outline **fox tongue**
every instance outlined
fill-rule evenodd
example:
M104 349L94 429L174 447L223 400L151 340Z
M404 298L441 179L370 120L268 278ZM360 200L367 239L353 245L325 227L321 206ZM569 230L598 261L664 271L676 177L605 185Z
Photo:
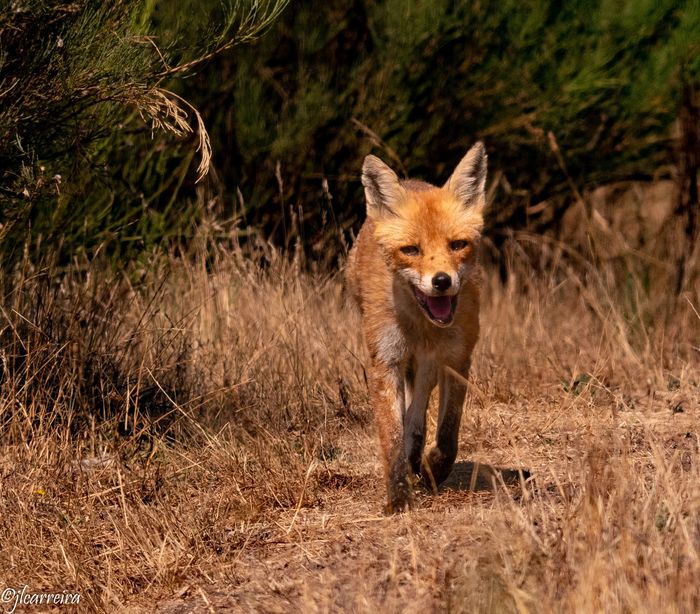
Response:
M434 317L439 320L445 320L450 316L451 310L451 298L448 296L429 297L427 299L427 305L429 310Z

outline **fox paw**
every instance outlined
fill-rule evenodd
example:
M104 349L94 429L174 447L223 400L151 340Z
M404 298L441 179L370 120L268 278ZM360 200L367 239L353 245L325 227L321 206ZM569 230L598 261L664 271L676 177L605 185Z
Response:
M406 512L413 508L414 500L410 479L408 476L399 481L399 479L390 486L388 501L384 509L386 515Z
M433 447L423 461L421 468L421 474L423 481L427 488L436 491L438 486L447 478L451 471L455 460L455 455L451 454L445 454L440 448Z

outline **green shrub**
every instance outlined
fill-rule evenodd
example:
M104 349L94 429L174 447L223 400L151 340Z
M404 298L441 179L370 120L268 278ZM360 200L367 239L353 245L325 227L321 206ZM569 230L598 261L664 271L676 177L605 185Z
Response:
M198 213L180 194L184 184L193 184L198 174L189 171L196 147L200 154L198 175L203 177L208 167L209 153L208 136L195 109L172 90L177 80L200 68L206 60L239 43L250 41L271 23L285 5L285 0L217 1L176 3L152 0L119 0L110 3L97 0L14 0L0 5L0 216L3 264L12 263L20 252L30 227L30 249L60 249L67 259L81 249L93 250L100 245L128 258L148 246L187 231Z
M540 229L559 220L557 209L573 191L623 178L645 178L672 160L672 126L679 112L681 76L697 81L700 68L700 17L696 2L668 0L601 0L577 3L497 1L400 0L323 2L300 1L279 20L271 34L233 56L220 59L211 100L207 91L198 102L214 135L214 156L231 194L239 185L248 204L247 218L281 234L280 209L301 205L306 221L306 240L325 249L338 229L323 222L331 217L321 181L327 179L338 224L345 228L363 216L359 172L363 156L373 149L401 171L430 180L443 181L474 139L485 139L490 158L491 180L499 180L490 227L530 225ZM546 199L553 204L536 218L529 218L526 207ZM278 162L284 191L275 177Z

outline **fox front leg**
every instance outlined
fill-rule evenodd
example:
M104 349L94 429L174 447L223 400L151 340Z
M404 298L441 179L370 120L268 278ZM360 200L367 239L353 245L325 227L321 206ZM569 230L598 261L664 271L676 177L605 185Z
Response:
M404 511L410 508L413 502L412 488L409 473L409 467L404 447L403 417L405 406L405 393L403 376L398 368L389 367L380 363L375 363L369 370L368 382L379 436L388 497L386 513L394 513Z
M459 431L463 406L466 393L465 381L468 374L469 366L462 370L463 379L458 379L441 370L439 379L440 402L436 438L436 443L424 459L421 471L425 483L434 490L448 477L457 456Z
M425 420L431 393L437 382L437 370L434 363L426 361L418 362L413 360L406 371L406 411L404 421L405 451L412 470L415 474L420 474L425 435Z

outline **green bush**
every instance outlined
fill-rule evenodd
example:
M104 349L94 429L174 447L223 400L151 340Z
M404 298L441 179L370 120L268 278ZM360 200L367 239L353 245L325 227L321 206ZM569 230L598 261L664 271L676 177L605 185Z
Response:
M540 230L556 224L573 191L624 178L646 178L674 159L673 125L679 114L681 83L697 84L700 71L700 11L693 0L600 0L569 4L552 0L457 2L449 0L333 0L324 3L297 0L265 37L255 37L280 14L283 0L251 0L247 2L130 0L107 3L96 0L14 0L0 5L0 216L3 262L12 262L30 228L34 249L60 245L64 256L100 247L120 259L131 259L152 246L187 237L201 215L202 205L217 194L222 216L236 216L281 244L303 243L311 253L324 258L341 250L342 237L364 217L359 172L363 156L373 149L402 173L442 182L472 142L479 138L486 140L497 205L492 211L489 228L524 227ZM199 109L212 141L214 172L197 194L195 164L202 131L185 99ZM546 200L551 205L528 214L528 206Z
M188 232L197 216L195 206L180 193L184 184L192 185L198 174L189 170L195 151L199 147L199 177L207 171L209 155L208 136L195 109L172 90L178 80L203 66L206 60L239 43L251 41L279 14L286 0L211 1L173 3L154 0L75 0L15 0L0 4L0 216L3 264L13 263L25 244L32 249L57 250L67 259L81 249L93 250L100 246L126 259L165 239Z
M363 214L359 175L362 158L372 149L407 174L435 181L443 181L473 140L485 139L490 158L491 179L499 179L491 225L542 228L558 220L550 208L534 220L526 214L527 206L549 198L554 208L566 202L574 184L578 190L623 178L645 178L672 159L672 126L679 112L681 77L697 81L700 68L700 15L696 2L669 0L606 0L572 3L543 0L525 3L514 1L382 0L337 0L326 3L300 1L279 20L271 34L233 56L222 59L210 83L216 84L198 100L213 131L215 159L231 193L239 185L248 204L247 218L281 234L280 209L300 205L306 220L306 241L325 250L338 228L328 226L330 201L339 226L357 225ZM328 179L332 201L323 193L322 178ZM278 163L284 189L283 193L275 176Z

